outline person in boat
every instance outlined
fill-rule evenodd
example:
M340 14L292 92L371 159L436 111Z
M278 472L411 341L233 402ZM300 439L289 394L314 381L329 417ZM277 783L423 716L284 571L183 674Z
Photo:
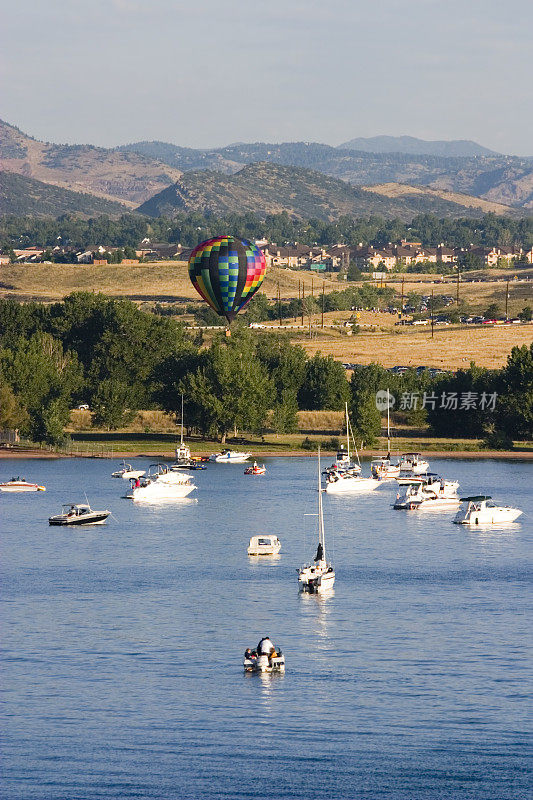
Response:
M257 658L257 653L256 651L251 649L252 648L247 648L244 655L245 659L250 660Z
M322 561L324 557L324 552L322 543L319 543L318 545L316 554L314 560L316 562Z
M257 651L258 655L266 655L270 657L276 653L275 648L272 642L268 636L261 639L257 647Z

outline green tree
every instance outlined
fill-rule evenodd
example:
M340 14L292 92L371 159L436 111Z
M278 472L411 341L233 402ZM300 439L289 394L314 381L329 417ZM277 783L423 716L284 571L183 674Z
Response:
M518 313L518 318L524 322L533 320L533 310L531 306L526 306Z
M93 421L93 426L104 426L109 430L118 428L130 422L134 418L135 406L134 396L130 386L116 379L106 379L101 381L92 399Z
M351 397L349 406L353 432L356 442L360 442L362 446L370 447L375 445L380 434L381 430L381 417L375 402L375 393L367 389L357 388L352 385Z
M318 353L307 361L304 380L298 395L299 407L308 410L341 410L348 397L348 385L342 364L334 360L332 356L323 357Z
M495 417L496 431L501 432L511 439L533 439L533 343L529 348L525 345L513 348L505 366L497 378L498 399Z
M274 428L277 433L293 433L297 431L298 427L298 409L297 396L295 391L288 389L284 389L281 394L281 399L273 406L273 424Z
M26 410L14 393L10 386L0 376L0 429L9 429L13 430L21 428L28 423L29 419Z

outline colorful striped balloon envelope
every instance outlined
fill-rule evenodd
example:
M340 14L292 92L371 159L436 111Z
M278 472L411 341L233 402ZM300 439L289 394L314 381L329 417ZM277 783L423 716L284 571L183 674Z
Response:
M220 236L202 242L193 249L189 259L189 277L196 290L218 315L225 316L230 323L251 299L262 283L266 272L266 264L263 252L255 245L246 240L230 236Z

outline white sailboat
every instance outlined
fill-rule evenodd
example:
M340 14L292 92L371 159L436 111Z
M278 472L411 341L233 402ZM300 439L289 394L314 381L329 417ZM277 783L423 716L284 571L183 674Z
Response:
M348 405L346 401L345 406L346 436L346 448L342 444L340 449L336 454L335 461L330 467L326 467L325 473L337 471L350 471L356 474L361 472L361 467L358 454L349 420L348 409ZM352 440L357 460L355 462L350 451L350 445Z
M188 466L191 458L191 451L187 444L184 443L184 397L182 393L181 398L181 422L180 443L178 447L176 447L175 452L176 466Z
M325 492L333 494L344 494L373 491L381 483L378 479L372 476L367 478L361 475L361 467L359 461L359 457L353 436L349 419L347 402L345 405L347 437L347 450L342 450L337 456L335 464L325 470L326 474L326 481ZM356 455L357 462L354 462L350 454L350 439L352 439ZM339 463L341 454L346 454L346 461L352 465L351 467L343 466Z
M387 455L371 460L371 472L373 477L381 481L395 479L400 473L400 464L392 464L391 459L390 428L390 415L389 392L387 387Z
M320 453L320 448L318 451L318 542L317 551L314 560L314 564L301 567L298 571L298 576L299 590L311 593L323 593L333 587L335 580L335 572L333 567L327 560L325 546L325 535L323 515L322 489L321 484Z

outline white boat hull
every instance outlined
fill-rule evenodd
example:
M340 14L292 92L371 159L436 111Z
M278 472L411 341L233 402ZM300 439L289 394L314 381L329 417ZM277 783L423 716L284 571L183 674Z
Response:
M478 511L473 511L466 514L462 511L457 514L454 523L459 524L477 525L494 524L514 522L523 512L519 509L502 507L496 507L494 508L489 508Z
M333 588L335 580L335 573L333 569L326 565L322 567L319 565L315 567L306 567L301 569L298 576L299 590L303 592L316 593L323 593Z
M46 491L45 487L34 484L26 484L22 482L9 482L4 484L0 484L0 491L10 493L25 493L29 492Z
M369 492L374 490L379 486L381 482L374 478L364 478L355 476L353 477L340 478L337 480L326 483L325 491L330 494L345 494Z
M145 486L135 487L126 495L127 499L131 499L135 501L144 501L148 502L161 500L176 499L181 499L186 497L197 488L194 484L158 484L158 482L154 482Z
M245 671L249 672L268 673L285 671L285 656L282 654L271 658L265 655L261 655L254 658L245 658L243 664Z

